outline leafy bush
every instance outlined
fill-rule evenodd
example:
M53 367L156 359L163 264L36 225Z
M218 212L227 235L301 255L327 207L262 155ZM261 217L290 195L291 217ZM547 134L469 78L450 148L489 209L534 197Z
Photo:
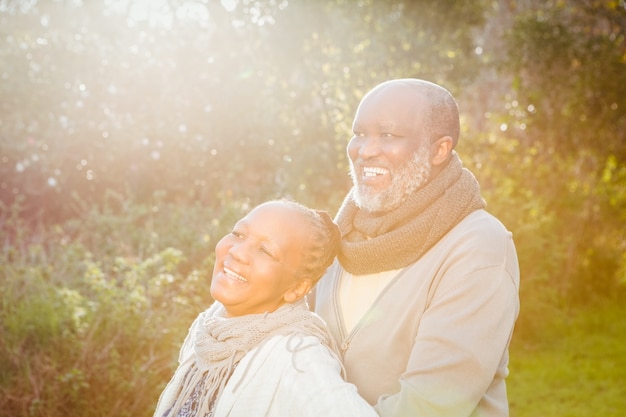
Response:
M130 202L122 212L113 214L110 209L91 209L82 217L54 227L43 235L30 235L21 221L10 220L10 213L19 213L19 208L3 208L3 230L17 238L10 244L6 242L0 257L0 272L3 284L0 309L0 415L9 417L74 415L89 416L113 415L130 416L150 415L160 392L172 373L177 351L191 321L197 313L212 302L208 291L213 260L212 249L216 239L246 207L232 205L213 212L198 207L179 209L163 204L157 212ZM178 244L181 250L169 245Z

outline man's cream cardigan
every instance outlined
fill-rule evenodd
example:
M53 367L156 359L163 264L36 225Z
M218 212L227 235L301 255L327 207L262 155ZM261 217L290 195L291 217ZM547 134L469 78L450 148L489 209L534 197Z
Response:
M342 351L348 381L356 385L360 393L383 417L410 416L438 417L459 416L503 417L509 415L505 381L508 371L508 348L520 306L518 296L520 276L516 252L511 233L494 217L484 210L477 210L466 217L417 261L398 272L380 292L364 315L358 319L354 328L347 330L343 312L352 305L340 306L340 295L342 268L336 262L316 286L315 311L325 320ZM368 277L352 276L352 284L357 285L357 280Z

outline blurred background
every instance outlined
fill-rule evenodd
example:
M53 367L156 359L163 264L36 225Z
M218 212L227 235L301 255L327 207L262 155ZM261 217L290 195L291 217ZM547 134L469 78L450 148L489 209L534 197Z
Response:
M462 133L457 152L478 178L489 209L513 232L521 265L521 311L511 349L509 392L512 416L622 416L626 414L626 139L626 6L623 0L477 0L473 1L317 0L0 0L0 416L151 416L158 396L175 368L178 349L193 317L210 304L209 286L214 244L249 207L268 199L286 196L335 213L350 185L345 147L351 136L351 120L361 96L377 83L392 78L418 77L444 85L457 97L462 115Z

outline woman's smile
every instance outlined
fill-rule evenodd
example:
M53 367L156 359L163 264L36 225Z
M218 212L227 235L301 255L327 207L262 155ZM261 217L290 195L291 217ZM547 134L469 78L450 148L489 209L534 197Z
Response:
M242 282L249 282L246 278L232 270L226 267L224 267L223 271L226 276L237 281Z

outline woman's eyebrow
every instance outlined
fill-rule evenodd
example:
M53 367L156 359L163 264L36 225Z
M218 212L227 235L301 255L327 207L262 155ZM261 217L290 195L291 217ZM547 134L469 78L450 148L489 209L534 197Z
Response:
M271 252L272 257L274 257L278 262L282 261L282 255L281 246L270 236L266 236L263 238L263 242L269 244L268 250Z

